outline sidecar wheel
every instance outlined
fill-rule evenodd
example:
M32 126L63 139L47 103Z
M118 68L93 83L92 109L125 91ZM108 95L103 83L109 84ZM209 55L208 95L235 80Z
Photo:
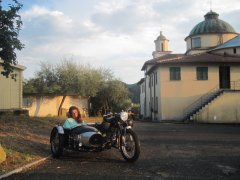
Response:
M54 158L58 158L63 154L64 144L64 136L63 134L59 134L56 128L55 127L52 131L50 141L52 155Z
M125 136L121 136L121 140L120 149L122 155L125 160L129 162L134 162L138 159L140 152L140 144L137 136L135 132L131 129L127 129L126 131L126 135Z

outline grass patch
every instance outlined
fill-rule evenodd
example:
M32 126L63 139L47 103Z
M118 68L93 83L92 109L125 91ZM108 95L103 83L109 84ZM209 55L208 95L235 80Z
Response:
M63 124L66 118L50 117L41 118L37 117L15 116L0 116L0 142L5 151L7 156L6 161L0 164L0 174L2 174L10 171L29 163L47 156L50 154L50 150L49 139L51 131L55 124L59 123ZM88 123L101 122L102 118L100 117L93 117L95 118L90 117L83 120Z

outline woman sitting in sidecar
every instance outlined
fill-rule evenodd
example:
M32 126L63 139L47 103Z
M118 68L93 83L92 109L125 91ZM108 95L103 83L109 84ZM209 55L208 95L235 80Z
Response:
M84 124L84 122L81 118L81 115L79 109L75 106L71 106L69 109L68 114L67 112L68 119L66 119L66 121L64 123L63 127L66 129L72 129L82 124Z
M53 157L59 157L62 155L63 151L64 148L72 150L84 150L84 147L99 147L101 146L103 142L103 138L98 129L87 124L81 119L81 115L78 108L75 106L71 106L69 109L68 113L68 117L64 123L63 126L58 125L52 130L50 140Z

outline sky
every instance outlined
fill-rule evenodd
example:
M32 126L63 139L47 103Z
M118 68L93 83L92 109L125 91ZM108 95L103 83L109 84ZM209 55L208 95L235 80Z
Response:
M159 35L161 30L169 40L169 49L175 53L185 53L186 49L186 43L184 40L195 25L204 20L204 15L211 9L219 14L219 18L231 24L237 32L240 32L240 23L239 19L240 9L240 0L234 0L199 0L114 0L19 0L23 5L20 14L22 18L23 24L19 37L21 41L25 44L25 48L17 54L18 63L28 68L24 72L24 77L27 79L31 78L40 68L40 62L46 62L52 64L59 64L65 59L91 65L97 68L103 67L111 69L115 76L128 84L132 84L138 82L144 75L141 68L145 61L152 59L152 53L155 48L154 41ZM6 2L11 0L2 0Z

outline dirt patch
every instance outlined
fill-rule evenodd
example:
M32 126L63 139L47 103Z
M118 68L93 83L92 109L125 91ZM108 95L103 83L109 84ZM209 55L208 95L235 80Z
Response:
M32 117L32 118L24 116L0 116L0 142L4 149L6 153L7 157L6 161L0 164L0 174L2 174L10 171L21 166L42 158L47 156L50 154L49 137L51 131L53 127L56 123L63 123L65 119L61 118L57 118L50 117L42 118ZM97 118L86 118L84 122L90 122L92 123L101 121L101 117Z

